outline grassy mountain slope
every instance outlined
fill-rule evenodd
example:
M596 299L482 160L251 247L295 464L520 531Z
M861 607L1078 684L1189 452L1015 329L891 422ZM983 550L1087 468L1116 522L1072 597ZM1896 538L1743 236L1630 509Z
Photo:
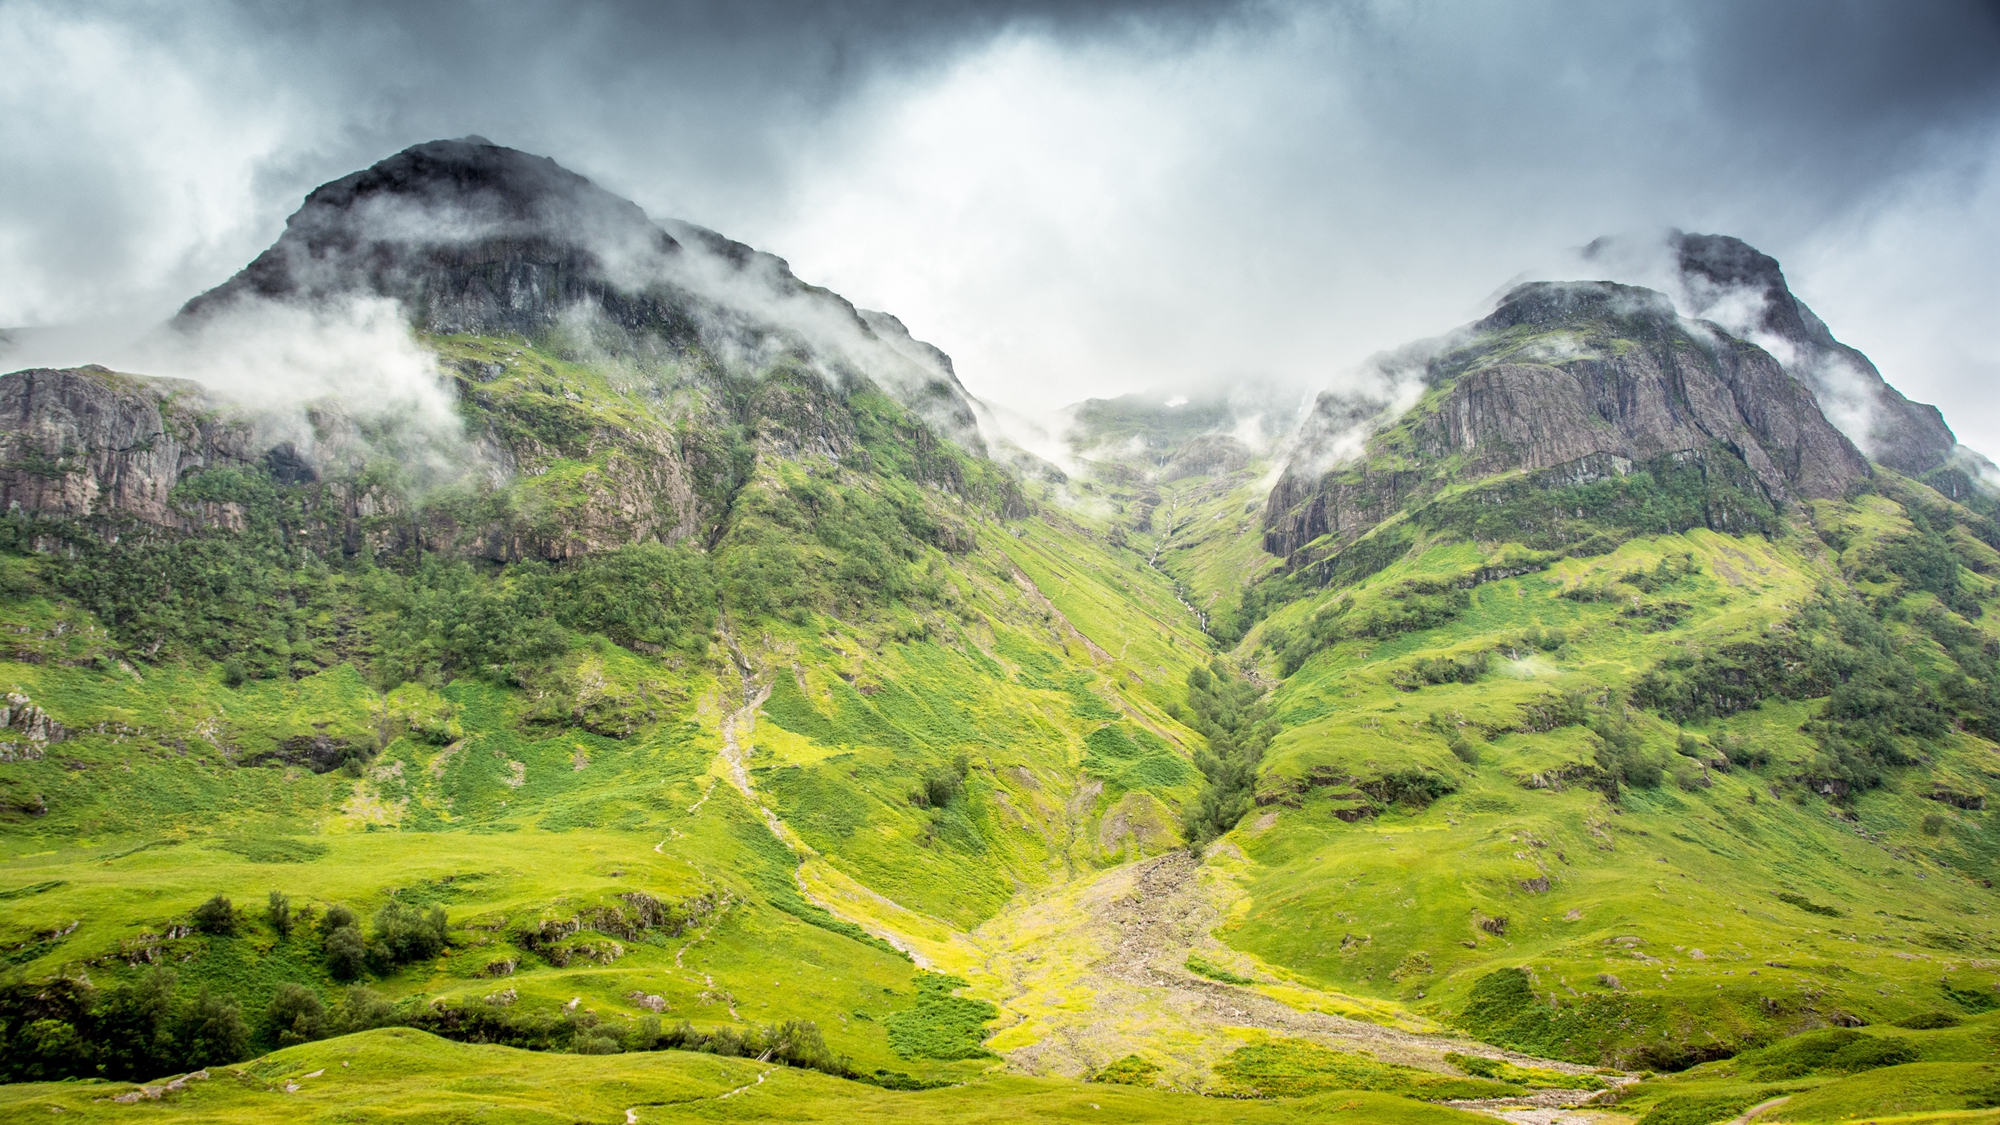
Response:
M1229 838L1251 861L1239 877L1247 903L1218 933L1228 944L1330 989L1398 1001L1492 1041L1550 1057L1676 1068L1813 1027L2000 1006L1992 876L2000 850L1990 806L2000 774L1988 685L1997 683L1995 531L1986 517L1883 469L1844 496L1772 506L1739 459L1722 448L1578 479L1575 469L1472 471L1482 454L1438 447L1431 436L1469 377L1568 334L1591 345L1553 353L1586 364L1651 346L1623 341L1644 327L1613 321L1493 328L1443 350L1419 405L1374 439L1369 456L1324 478L1328 507L1374 488L1375 523L1297 546L1288 571L1245 596L1237 660L1268 683L1279 734L1262 753L1251 810ZM1230 599L1237 583L1192 565L1185 578L1196 599Z

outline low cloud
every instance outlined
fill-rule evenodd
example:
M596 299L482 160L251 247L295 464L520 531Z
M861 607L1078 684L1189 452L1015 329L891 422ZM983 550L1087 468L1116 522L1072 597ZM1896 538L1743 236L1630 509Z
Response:
M438 371L434 355L419 345L400 305L383 297L351 297L307 306L245 299L201 321L157 330L115 357L117 367L154 376L189 380L200 384L217 403L241 412L252 421L262 445L290 442L323 473L354 473L375 458L393 458L402 483L416 491L470 476L492 478L500 471L467 437L450 381Z

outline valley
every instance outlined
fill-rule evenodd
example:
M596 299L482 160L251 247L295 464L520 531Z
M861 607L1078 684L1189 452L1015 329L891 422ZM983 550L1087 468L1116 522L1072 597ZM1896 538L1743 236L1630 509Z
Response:
M472 139L425 144L315 191L274 247L175 321L194 340L286 310L394 300L453 413L441 430L361 400L250 408L190 383L87 367L0 375L0 1116L212 1120L924 1120L1722 1122L1763 1104L1758 1121L1993 1121L2000 1082L2000 819L2000 507L1978 458L1874 375L1897 418L1869 453L1821 412L1808 363L1851 353L1789 293L1775 263L1733 239L1679 235L1682 270L1760 286L1793 346L1770 352L1643 289L1607 282L1527 283L1364 393L1092 400L1071 411L1063 466L986 427L942 352L714 231L647 216L551 162ZM470 236L427 243L380 219L400 206L464 214Z

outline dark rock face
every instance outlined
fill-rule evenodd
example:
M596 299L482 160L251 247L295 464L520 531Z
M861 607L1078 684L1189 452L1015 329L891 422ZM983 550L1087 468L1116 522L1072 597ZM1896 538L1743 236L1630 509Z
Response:
M245 466L258 460L249 427L217 420L195 385L123 376L101 369L56 370L34 369L0 376L0 509L71 519L99 518L119 514L162 527L187 526L189 517L169 504L169 494L184 474L214 467ZM232 514L216 510L209 517L227 525Z
M677 314L675 294L632 295L611 284L610 251L654 260L674 255L681 247L634 206L544 158L469 139L423 144L312 191L277 242L226 283L188 302L177 319L184 325L220 313L245 297L308 302L355 294L391 297L406 306L418 327L428 332L538 335L552 328L564 310L580 303L595 305L623 327L658 330L672 339L693 340L693 324Z
M1839 496L1871 471L1858 449L1824 419L1811 394L1763 350L1714 329L1682 322L1665 296L1649 290L1601 282L1533 283L1513 290L1498 309L1428 361L1420 378L1445 392L1366 443L1369 456L1350 467L1322 468L1342 441L1361 442L1383 405L1328 395L1317 406L1302 449L1271 495L1266 512L1266 549L1286 557L1323 534L1347 543L1398 509L1451 483L1520 470L1564 479L1673 455L1740 458L1771 503Z
M1714 300L1745 289L1761 301L1761 308L1747 334L1775 354L1788 373L1810 388L1823 412L1839 421L1875 461L1908 475L1921 475L1943 466L1952 454L1956 439L1935 406L1912 402L1885 381L1867 356L1835 339L1825 323L1791 293L1778 262L1735 237L1686 233L1675 238L1679 266L1692 298Z
M1610 323L1638 340L1640 347L1564 357L1560 352L1539 363L1502 363L1466 371L1440 409L1420 422L1419 432L1433 455L1467 454L1475 475L1520 468L1536 471L1601 453L1636 460L1719 444L1744 459L1772 500L1837 497L1869 472L1864 458L1822 415L1809 394L1765 351L1726 336L1703 341L1679 325L1670 304L1658 293L1602 283L1562 285L1535 283L1518 289L1473 330L1492 334L1521 325L1555 329L1578 323Z

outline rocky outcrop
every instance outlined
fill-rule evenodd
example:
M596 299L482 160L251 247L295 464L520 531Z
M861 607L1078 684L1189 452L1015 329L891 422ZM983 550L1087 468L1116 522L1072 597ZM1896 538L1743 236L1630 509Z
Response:
M122 516L162 527L187 527L191 516L170 503L170 494L185 474L207 468L252 465L260 460L248 425L220 419L194 384L121 375L95 367L72 370L33 369L0 376L0 509L70 520ZM204 514L207 518L227 525L233 513L221 508Z
M0 762L40 760L50 745L64 741L69 735L68 730L17 689L0 696Z
M1417 423L1418 441L1431 456L1465 455L1474 476L1512 469L1541 470L1600 453L1636 460L1720 444L1745 460L1772 500L1837 497L1868 472L1864 457L1825 420L1809 393L1764 350L1725 336L1704 340L1677 318L1661 294L1605 283L1535 283L1513 290L1493 314L1473 327L1481 335L1503 337L1511 329L1616 326L1639 347L1590 346L1604 341L1550 341L1546 350L1519 348L1520 358L1545 357L1542 362L1501 362L1481 367L1485 354L1472 361L1441 404Z
M1866 459L1820 412L1811 394L1766 351L1708 325L1683 322L1661 293L1604 282L1526 284L1509 293L1495 312L1438 349L1420 372L1425 384L1441 392L1373 438L1382 404L1323 395L1300 451L1270 496L1266 513L1266 548L1285 556L1323 535L1351 542L1400 508L1453 483L1520 470L1574 483L1665 456L1740 460L1770 503L1840 496L1870 472Z
M1226 434L1206 434L1193 439L1182 445L1160 470L1161 480L1171 481L1192 477L1225 474L1247 467L1251 459L1252 452L1242 441Z
M1911 401L1887 383L1865 354L1836 340L1824 322L1792 294L1778 262L1733 236L1677 234L1672 241L1688 299L1699 315L1716 315L1733 331L1773 354L1788 373L1810 389L1823 413L1875 461L1905 474L1920 475L1946 465L1957 441L1936 407Z

